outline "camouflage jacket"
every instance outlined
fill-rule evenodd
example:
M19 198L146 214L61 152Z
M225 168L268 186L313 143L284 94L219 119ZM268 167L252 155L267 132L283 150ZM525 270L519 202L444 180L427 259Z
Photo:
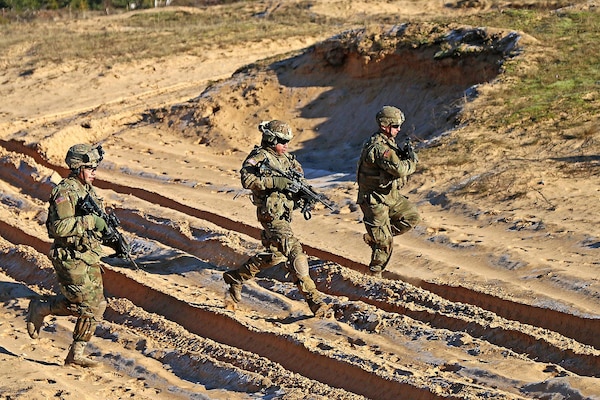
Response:
M273 166L285 171L293 170L299 172L303 177L303 171L300 164L293 155L286 153L278 156L272 149L258 146L256 146L251 152L243 163L241 170L241 180L242 186L252 192L252 201L258 208L258 218L262 221L267 221L275 219L285 219L291 222L291 214L295 206L295 201L292 194L284 189L279 189L274 186L273 177L278 175L267 168L260 168L265 159Z
M49 199L48 216L46 226L50 237L54 239L54 248L64 248L75 252L77 258L83 259L90 265L98 262L102 254L101 239L101 234L94 231L95 225L95 218L91 215L82 215L77 206L79 201L89 193L98 204L102 204L95 191L91 185L85 185L76 177L72 175L62 180L52 191Z
M376 204L380 203L391 204L400 196L400 188L407 182L407 177L415 171L417 162L412 160L401 158L401 152L393 138L389 138L381 132L377 132L366 141L363 147L357 168L357 180L359 188L357 204Z

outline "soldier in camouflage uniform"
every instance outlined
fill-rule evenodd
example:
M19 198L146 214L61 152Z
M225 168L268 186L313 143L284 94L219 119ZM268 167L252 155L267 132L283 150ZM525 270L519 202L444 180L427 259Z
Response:
M312 313L317 317L326 316L328 309L309 274L308 259L299 241L294 235L291 228L292 213L296 206L293 194L287 189L291 183L288 178L273 175L269 170L260 167L266 159L273 166L285 171L295 170L303 175L302 167L295 157L287 153L287 143L294 137L288 124L278 120L262 122L259 126L262 136L261 146L256 146L243 163L241 171L241 181L244 188L251 190L253 203L257 208L257 217L264 229L261 234L261 239L266 251L252 256L238 269L224 272L224 280L229 286L229 294L234 304L240 302L243 282L253 278L262 270L287 260L286 266L292 275L296 285L305 298Z
M364 144L358 164L357 177L359 189L357 202L360 206L364 216L363 220L367 232L363 237L365 241L372 249L371 259L369 269L372 275L380 277L390 260L393 246L393 236L404 234L418 223L419 217L416 207L400 191L406 182L408 176L414 172L418 161L414 153L408 156L397 146L395 139L405 118L401 110L391 106L384 106L375 116L380 129L370 137Z
M48 297L35 298L30 301L27 314L27 329L31 338L38 338L45 316L50 315L66 316L72 315L77 317L73 335L73 340L64 365L74 364L86 367L96 366L97 362L84 355L84 349L94 333L97 323L101 320L107 304L103 292L100 259L102 252L101 242L107 227L105 220L94 215L81 215L77 203L89 193L97 204L102 204L92 185L96 175L96 169L104 154L102 147L85 144L76 144L69 149L65 160L71 171L69 176L61 181L53 190L50 197L46 226L50 237L54 239L49 255L58 278L61 294Z

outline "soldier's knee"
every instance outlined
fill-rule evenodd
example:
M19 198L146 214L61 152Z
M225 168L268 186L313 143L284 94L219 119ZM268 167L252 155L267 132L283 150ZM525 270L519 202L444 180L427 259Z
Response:
M402 235L412 229L412 225L406 221L402 220L397 222L392 225L392 232L394 236Z
M405 218L412 227L415 227L421 220L420 214L415 210L415 211L413 214L409 215Z
M225 272L223 275L225 282L229 284L241 283L244 281L252 279L256 275L258 274L265 265L269 265L272 259L272 253L259 253L249 258L242 266L235 270Z
M95 308L93 311L94 311L94 318L99 321L100 320L102 320L104 313L107 307L107 302L106 300L102 300Z
M390 247L393 243L393 233L390 229L384 228L377 228L372 230L372 237L376 248L386 248Z
M413 214L404 216L400 220L393 221L392 226L392 232L394 236L400 235L405 233L409 231L414 228L420 219L418 214Z
M78 304L83 302L85 297L82 287L79 285L70 284L62 286L63 291L63 295L66 297L69 302L74 304Z
M309 271L308 258L305 253L302 252L291 256L290 263L292 268L292 272L299 278L303 276L309 276Z
M223 273L223 278L226 283L230 285L233 284L238 284L242 282L240 275L237 270L233 270L235 271L227 271Z

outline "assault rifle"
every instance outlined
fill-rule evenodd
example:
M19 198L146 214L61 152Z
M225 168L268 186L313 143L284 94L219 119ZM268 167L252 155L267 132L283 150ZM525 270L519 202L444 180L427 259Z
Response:
M113 248L115 252L114 256L126 259L132 265L134 269L139 270L139 267L130 255L131 249L129 244L121 233L116 229L120 226L120 222L117 216L112 212L107 213L103 210L98 205L88 193L84 198L80 199L78 203L78 207L84 215L95 215L103 219L106 223L107 227L103 234L102 243L107 246Z
M401 159L406 160L410 160L416 162L418 162L418 158L416 152L415 154L414 148L410 140L410 137L407 136L404 145L401 149L399 147L398 155Z
M332 211L336 211L331 204L324 200L324 195L316 193L312 187L303 182L303 176L299 172L292 170L286 172L270 164L268 159L265 159L261 164L260 168L269 170L275 173L279 176L287 178L291 182L287 189L289 192L296 194L295 199L297 208L301 208L305 220L309 220L312 216L311 212L317 202L319 202Z

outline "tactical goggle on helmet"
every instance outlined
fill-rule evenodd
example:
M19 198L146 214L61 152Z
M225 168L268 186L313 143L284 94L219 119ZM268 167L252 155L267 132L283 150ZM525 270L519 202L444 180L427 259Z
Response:
M74 170L82 167L91 168L96 168L103 159L105 153L101 145L77 144L69 148L65 160L70 169Z
M267 144L273 146L279 143L286 143L290 141L293 137L292 131L288 124L284 122L277 120L273 120L271 121L265 121L261 122L258 126L259 131L262 133L262 141Z

